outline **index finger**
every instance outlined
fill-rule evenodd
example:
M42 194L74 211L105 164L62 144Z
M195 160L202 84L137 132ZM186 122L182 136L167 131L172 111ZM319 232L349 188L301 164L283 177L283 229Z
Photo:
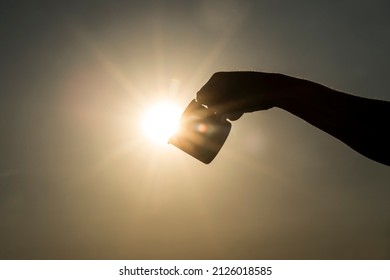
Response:
M197 92L196 96L196 100L202 104L210 108L213 107L217 107L226 102L226 97L227 99L226 93L228 89L227 81L226 76L224 72L218 72L213 74L207 83Z

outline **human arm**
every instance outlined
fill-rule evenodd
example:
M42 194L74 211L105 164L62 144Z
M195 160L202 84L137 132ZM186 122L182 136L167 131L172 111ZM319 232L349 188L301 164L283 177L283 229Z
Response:
M390 166L390 135L389 131L390 109L390 102L364 98L337 91L313 82L280 74L256 72L218 72L204 85L197 95L197 100L218 114L223 115L232 120L236 120L244 113L277 107L285 110L299 117L340 140L364 156Z

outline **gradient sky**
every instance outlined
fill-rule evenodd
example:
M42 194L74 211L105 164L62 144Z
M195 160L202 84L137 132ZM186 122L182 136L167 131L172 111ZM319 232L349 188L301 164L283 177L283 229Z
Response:
M139 127L139 118L150 103L165 98L172 98L184 107L214 72L224 70L253 70L282 73L309 79L346 92L365 97L390 100L389 72L390 28L390 5L388 1L130 1L0 1L0 259L390 259L390 167L368 160L337 140L285 111L278 109L248 114L233 124L232 132L217 158L209 165L204 165L172 146L157 147L144 139Z

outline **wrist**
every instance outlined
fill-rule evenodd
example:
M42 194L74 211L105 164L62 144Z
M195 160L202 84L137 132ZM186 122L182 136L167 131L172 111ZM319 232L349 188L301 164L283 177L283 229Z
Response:
M255 78L249 84L252 90L254 90L258 99L257 102L260 106L269 108L276 107L283 108L286 104L290 103L292 99L296 98L300 91L301 86L303 80L282 74L276 73L267 73L257 72Z
M309 81L302 79L284 75L282 74L275 74L278 76L275 78L277 86L277 90L275 90L274 99L273 98L274 106L276 107L287 110L295 104L302 102L302 98L304 99L306 95L311 93L311 92L315 91L316 86L320 86L319 85Z

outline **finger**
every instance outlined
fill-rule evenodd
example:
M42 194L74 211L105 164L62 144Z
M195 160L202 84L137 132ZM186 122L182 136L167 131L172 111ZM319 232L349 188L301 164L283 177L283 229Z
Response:
M226 99L226 93L229 88L227 84L228 82L226 78L226 73L222 72L214 73L207 83L198 91L196 96L196 100L202 104L208 106L213 106L222 102Z
M210 87L206 85L205 86L201 88L201 90L197 92L196 97L197 102L200 102L198 103L208 106L206 107L211 107L220 103L221 103L221 94L214 90Z
M231 113L225 114L224 113L222 119L226 119L225 120L227 119L231 121L235 121L239 119L244 113L238 112L234 113Z

